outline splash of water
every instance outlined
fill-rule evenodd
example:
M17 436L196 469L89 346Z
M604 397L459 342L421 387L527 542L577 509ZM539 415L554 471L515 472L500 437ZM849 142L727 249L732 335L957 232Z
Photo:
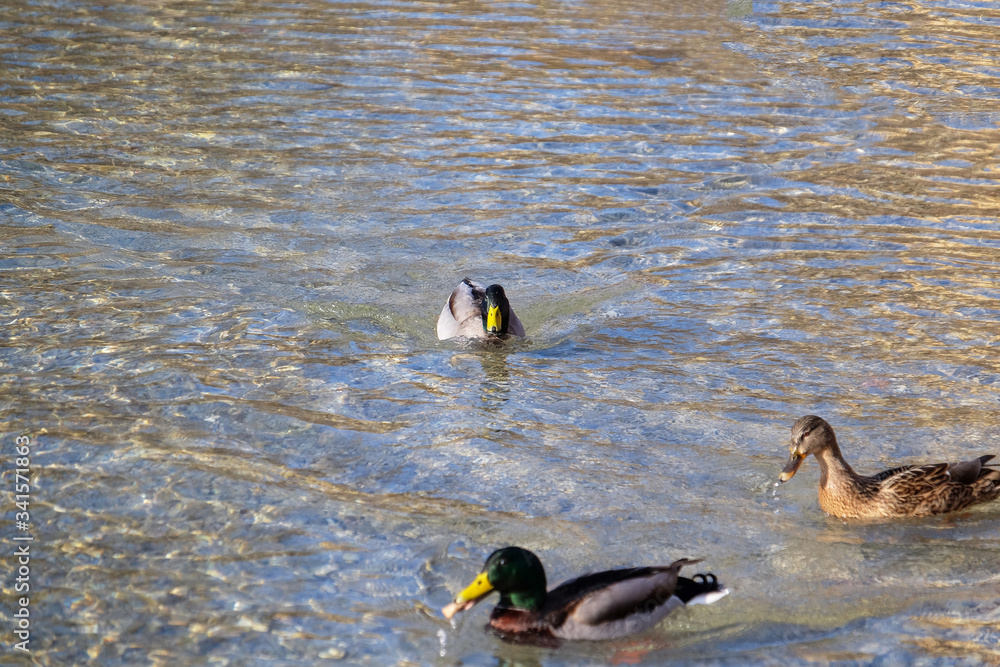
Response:
M440 646L439 653L440 657L445 657L447 653L447 633L442 629L437 630L437 636L439 640Z

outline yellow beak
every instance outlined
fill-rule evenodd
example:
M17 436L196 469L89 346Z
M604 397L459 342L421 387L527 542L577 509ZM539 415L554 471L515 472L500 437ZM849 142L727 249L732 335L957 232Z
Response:
M789 460L779 476L779 480L782 482L786 482L793 477L803 462L805 457L794 450L792 450Z
M501 328L501 315L499 306L488 307L487 315L486 330L490 333L498 333Z
M442 609L442 613L446 618L451 619L457 612L468 610L484 597L494 590L490 583L486 572L481 572L474 581L457 595L454 601Z
M490 583L486 572L481 572L471 584L461 591L455 599L455 603L463 603L471 601L475 601L493 591L493 587Z

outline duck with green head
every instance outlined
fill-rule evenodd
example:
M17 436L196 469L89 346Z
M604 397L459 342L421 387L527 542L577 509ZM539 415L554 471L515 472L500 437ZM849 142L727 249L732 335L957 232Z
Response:
M453 291L442 310L437 323L437 334L439 339L443 340L455 337L505 339L511 335L523 337L526 333L523 326L511 307L503 286L495 284L485 287L466 278Z
M712 574L699 574L689 579L678 575L683 566L701 562L683 558L667 566L651 566L612 570L583 575L547 591L545 570L537 556L526 549L511 546L497 550L488 558L481 573L441 612L449 619L459 612L469 609L495 590L500 594L500 601L491 613L488 627L504 640L554 646L561 640L597 640L618 638L651 628L676 609L687 604L711 604L729 593Z
M792 428L791 455L779 478L783 483L794 476L807 456L814 455L820 464L819 505L826 513L843 518L877 518L932 515L962 509L974 504L990 501L1000 497L1000 470L986 465L995 455L985 455L963 462L900 466L867 477L856 473L843 457L833 430L829 423L816 415L807 415L797 420Z

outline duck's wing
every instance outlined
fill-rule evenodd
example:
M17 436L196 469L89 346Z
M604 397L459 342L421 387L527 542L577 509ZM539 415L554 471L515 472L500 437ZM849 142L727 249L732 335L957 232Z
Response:
M912 496L931 491L951 481L951 477L948 473L949 463L937 463L920 466L906 466L882 472L874 477L881 482L881 490L891 492L902 497Z
M906 466L884 471L872 477L873 480L880 482L882 490L889 490L901 495L915 494L926 491L951 483L969 485L984 477L1000 481L1000 470L986 465L995 455L984 455L977 458L962 462L929 464L921 466Z
M635 571L628 577L592 590L575 607L571 615L577 622L592 625L597 625L621 619L638 612L650 611L668 602L676 587L678 575L676 569L658 570L651 568L642 568Z
M509 311L510 320L508 324L508 334L524 337L526 335L525 330L521 322L514 312L512 308Z
M572 639L604 639L618 637L652 627L675 609L685 604L675 593L678 585L678 572L683 565L701 561L682 559L668 566L635 568L602 572L584 576L567 582L549 592L543 618L552 625L556 636ZM722 593L711 601L727 593L712 577L710 588ZM692 580L684 580L695 586L700 585Z
M914 466L907 465L883 471L870 477L873 481L882 482L911 469Z
M983 465L993 456L987 455L973 460L953 464L939 463L909 468L882 481L879 492L893 498L892 513L915 516L922 516L957 510L975 503L995 499L1000 492L1000 470Z
M439 339L443 340L459 336L482 336L482 313L481 304L485 296L485 287L469 279L465 278L453 291L443 307L437 323L437 334Z

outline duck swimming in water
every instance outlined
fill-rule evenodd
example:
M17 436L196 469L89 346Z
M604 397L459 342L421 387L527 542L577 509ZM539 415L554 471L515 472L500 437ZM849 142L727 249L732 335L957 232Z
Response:
M437 323L437 336L442 340L459 337L505 339L511 335L523 337L526 333L523 326L511 307L503 287L497 283L486 287L465 278L453 291L442 310Z
M792 427L791 456L779 478L782 483L792 478L808 455L815 455L820 465L819 503L824 512L842 518L875 518L930 515L953 511L1000 497L1000 470L986 465L995 455L985 455L960 463L938 463L916 466L908 465L886 470L871 476L858 475L843 458L832 427L823 419L813 414L798 419Z
M690 604L711 604L730 592L711 574L698 574L691 578L679 577L681 567L701 562L700 560L680 559L667 566L651 566L612 570L583 575L547 591L544 567L535 554L523 548L511 546L499 549L488 557L481 574L441 611L448 620L458 612L467 610L496 590L501 599L490 615L488 628L506 641L555 646L562 640L598 640L618 638L651 628L677 608Z

